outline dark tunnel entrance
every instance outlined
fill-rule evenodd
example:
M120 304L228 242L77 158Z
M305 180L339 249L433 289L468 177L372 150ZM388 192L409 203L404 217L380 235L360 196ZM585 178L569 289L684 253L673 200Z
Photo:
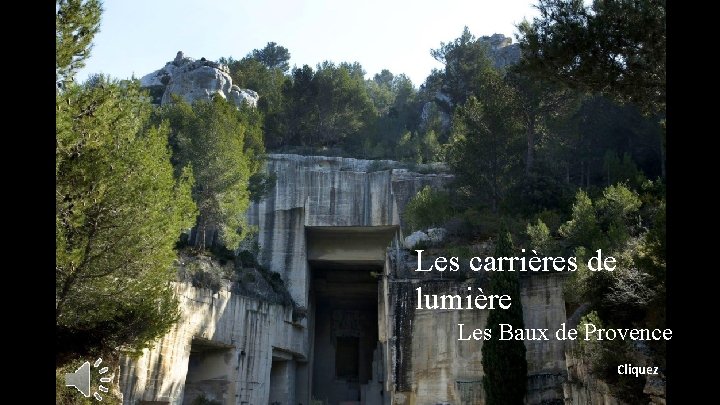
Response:
M326 405L367 405L383 403L382 396L383 363L380 351L378 327L381 310L379 289L384 272L386 250L395 232L395 227L308 228L308 259L312 276L311 295L314 307L312 398Z
M315 315L313 385L313 396L325 404L361 404L363 386L373 379L373 360L378 341L378 283L370 272L381 272L382 268L365 267L361 269L317 268L313 269L313 284L316 308Z

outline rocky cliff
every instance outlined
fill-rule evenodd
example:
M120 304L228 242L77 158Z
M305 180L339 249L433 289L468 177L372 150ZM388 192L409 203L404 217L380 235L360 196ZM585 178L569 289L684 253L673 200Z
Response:
M227 66L202 58L198 60L184 56L183 52L178 52L174 60L169 62L162 68L144 76L140 80L142 87L149 89L155 103L160 104L168 103L173 95L178 95L190 103L199 100L210 100L216 94L235 103L239 107L243 102L255 107L259 97L255 91L247 89L241 89L233 84Z
M517 43L512 44L512 38L497 33L490 36L483 36L478 39L481 41L489 45L489 55L492 60L495 67L500 68L519 62L521 54L519 44Z

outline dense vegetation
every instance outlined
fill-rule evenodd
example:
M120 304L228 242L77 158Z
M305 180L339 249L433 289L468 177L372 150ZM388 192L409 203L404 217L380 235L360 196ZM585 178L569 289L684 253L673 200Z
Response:
M56 26L56 257L56 369L58 403L76 403L81 400L62 384L64 373L74 371L83 359L102 357L109 366L116 366L118 351L137 353L168 331L178 319L177 301L170 283L176 279L177 248L180 235L194 227L202 235L210 225L221 232L219 236L226 246L236 248L249 229L241 220L251 198L250 182L256 178L263 161L264 148L258 113L247 109L238 110L223 99L189 106L179 102L158 110L136 80L117 80L97 75L80 84L72 79L89 55L91 43L100 21L101 6L98 1L58 0ZM263 190L261 179L255 182L255 190Z
M260 171L263 161L264 149L258 113L245 104L240 110L217 95L213 101L198 101L191 106L179 97L154 111L154 122L160 124L165 121L169 126L170 132L169 140L172 150L172 161L177 176L182 176L182 171L191 168L195 181L191 194L198 207L198 216L193 241L195 246L202 247L212 245L216 228L221 244L234 251L249 231L244 214L250 203L250 191L248 187L251 178Z
M260 170L265 150L392 159L413 163L444 162L456 176L448 190L423 189L409 204L403 220L408 231L443 225L455 244L467 245L491 238L499 241L498 249L513 249L511 241L548 255L576 256L581 264L598 249L619 259L615 272L591 272L582 265L567 284L568 315L580 307L592 311L585 317L609 327L665 327L665 1L652 0L585 3L573 0L539 0L540 18L518 25L523 59L517 64L497 69L486 37L476 38L466 27L457 38L429 51L445 67L433 71L418 88L405 75L383 70L368 79L360 63L327 61L315 66L290 67L290 50L272 42L240 59L224 58L235 84L259 92L258 109L237 108L220 99L189 105L179 100L155 109L134 80L117 81L97 75L81 85L72 79L87 58L102 14L99 1L57 0L56 31L56 138L56 312L58 367L70 367L79 356L107 354L120 347L137 351L170 328L178 311L168 283L175 277L172 266L181 233L193 228L189 239L199 252L217 240L231 256L250 230L240 215L272 185ZM611 384L614 394L630 403L643 399L642 386L611 371L618 363L632 363L638 348L595 341L582 347L596 374ZM664 342L650 342L648 352L655 364L664 367ZM486 390L496 403L517 403L514 393ZM519 373L487 374L491 384L522 384L501 378ZM492 286L515 289L517 280L491 277ZM486 357L498 359L497 349L488 345Z

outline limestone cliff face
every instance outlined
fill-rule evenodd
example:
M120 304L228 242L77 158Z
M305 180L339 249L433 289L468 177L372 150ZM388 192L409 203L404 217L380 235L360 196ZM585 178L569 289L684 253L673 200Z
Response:
M171 404L182 404L185 398L191 400L200 392L204 392L206 397L230 404L236 404L236 396L254 403L266 403L269 395L269 384L255 385L253 381L270 379L273 348L291 353L307 353L307 340L301 329L294 327L291 318L293 309L231 293L227 285L215 294L209 289L197 288L188 283L176 283L175 288L180 302L181 318L174 328L138 359L122 357L120 383L124 395L123 404L136 404L142 401L166 401Z
M258 226L258 242L261 248L259 261L271 270L281 274L289 287L292 296L300 306L307 306L308 274L305 227L343 227L400 226L402 220L400 214L409 200L426 184L439 189L453 178L449 174L421 174L402 169L398 161L376 161L348 158L283 154L272 154L268 157L267 172L277 175L277 183L270 195L258 203L252 205L248 212L249 223Z
M243 102L256 107L259 96L254 90L242 89L233 84L227 66L202 58L198 60L184 56L182 52L178 52L176 58L160 69L144 76L140 80L141 86L149 89L156 103L163 104L169 102L173 95L178 95L190 103L199 100L210 100L216 94L235 103L239 107Z
M391 264L389 306L395 310L390 312L391 337L391 364L397 389L393 393L393 404L484 404L482 353L483 340L459 341L459 323L464 325L463 334L465 338L475 329L485 329L490 310L440 310L418 309L408 306L416 303L416 288L421 286L423 294L457 294L465 297L469 288L475 291L479 287L487 291L487 280L482 273L464 280L461 273L443 275L414 272L417 265L416 256L408 251L401 251ZM565 361L565 343L550 335L548 340L525 340L528 369L527 404L547 404L564 403L563 383L567 380ZM566 319L565 306L562 291L565 275L558 273L521 275L521 301L525 328L557 330ZM435 256L423 257L423 268L427 268L433 263Z
M489 45L489 55L492 60L495 67L500 68L517 63L520 59L521 54L519 44L517 43L512 44L512 38L497 33L490 36L483 36L478 39L481 41Z

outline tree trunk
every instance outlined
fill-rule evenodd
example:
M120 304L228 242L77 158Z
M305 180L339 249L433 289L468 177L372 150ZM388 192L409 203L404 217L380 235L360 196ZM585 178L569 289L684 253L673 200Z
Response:
M535 131L535 116L529 119L527 128L526 133L527 142L526 163L525 172L526 176L531 173L534 160L534 153Z
M197 223L194 244L195 248L204 250L205 248L206 221L204 219L200 218Z
M589 190L590 176L590 165L588 160L587 164L586 173L586 184L585 188Z
M664 180L666 178L665 155L665 135L666 131L665 129L665 125L662 125L662 130L660 133L660 153L661 175Z
M565 166L566 168L566 184L570 184L570 170L569 168L570 164L568 163L567 162Z

